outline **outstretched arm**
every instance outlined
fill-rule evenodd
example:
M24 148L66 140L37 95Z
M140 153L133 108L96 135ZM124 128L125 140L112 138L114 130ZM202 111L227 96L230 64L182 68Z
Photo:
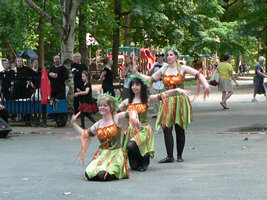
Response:
M200 72L188 66L184 65L182 65L182 69L183 73L184 74L188 73L194 76L197 76L197 74L200 81L201 81L204 87L204 95L205 95L209 96L210 92L210 88L208 83L206 79L203 74L199 73Z
M119 106L119 110L122 111L126 111L128 103L128 99L125 99Z
M84 130L83 128L78 125L76 121L77 119L81 113L80 111L79 113L76 113L78 114L72 116L71 123L76 132L80 134L81 135L83 134ZM97 122L90 128L92 133L95 135L97 132Z
M139 130L141 125L139 121L137 112L135 111L129 111L125 112L121 112L115 115L114 118L116 124L120 127L122 127L124 122L129 119L136 129L137 130Z
M161 71L165 68L163 67L162 67L156 72L151 76L149 76L139 73L136 66L134 66L133 69L134 73L138 73L145 79L151 82L155 81L155 82L160 80L162 76L163 72Z
M179 88L175 88L175 89L168 90L162 94L166 97L174 96L178 93L182 95L188 96L189 98L190 94L190 91ZM162 93L155 95L150 95L149 98L148 102L150 105L156 102L161 100L162 99L161 95Z

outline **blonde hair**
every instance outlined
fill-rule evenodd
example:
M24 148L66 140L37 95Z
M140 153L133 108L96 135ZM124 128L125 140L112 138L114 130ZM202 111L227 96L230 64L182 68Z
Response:
M114 100L106 96L103 96L99 98L98 103L98 107L99 107L101 102L104 102L108 104L110 108L112 115L115 111L115 104Z

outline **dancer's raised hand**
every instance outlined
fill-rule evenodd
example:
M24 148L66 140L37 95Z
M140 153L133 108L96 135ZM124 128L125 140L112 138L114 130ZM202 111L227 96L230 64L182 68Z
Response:
M78 118L81 113L82 112L78 112L76 115L72 115L71 123L74 124L72 123L76 123L77 118Z

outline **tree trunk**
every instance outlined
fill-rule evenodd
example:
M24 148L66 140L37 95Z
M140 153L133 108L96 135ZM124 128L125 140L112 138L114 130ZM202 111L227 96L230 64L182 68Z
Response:
M112 68L114 73L114 77L117 77L118 75L118 58L120 42L120 23L121 5L121 1L119 0L115 0L115 14L116 18L115 18L117 23L116 27L113 30L113 47L112 51L113 59L113 64Z
M125 16L125 24L124 39L124 46L130 46L130 32L131 34L130 27L130 13L126 15Z
M81 54L81 62L87 65L88 67L88 53L86 43L86 35L87 31L85 23L85 19L86 17L83 9L81 9L79 15L79 27L78 31L79 41L79 51Z
M77 14L80 8L85 2L85 0L60 0L59 2L62 14L62 17L63 25L61 26L58 24L54 17L53 17L47 13L33 2L32 0L26 0L26 1L30 7L34 9L40 16L44 18L49 22L51 23L51 24L57 32L61 40L61 60L63 65L68 68L69 74L69 78L66 82L66 84L69 88L68 101L69 99L70 104L72 104L73 98L73 82L71 70L71 64L73 61L73 55L75 40L76 24L76 20Z
M38 49L38 57L39 67L43 69L44 69L44 21L43 17L40 17L39 22L38 30L39 34Z

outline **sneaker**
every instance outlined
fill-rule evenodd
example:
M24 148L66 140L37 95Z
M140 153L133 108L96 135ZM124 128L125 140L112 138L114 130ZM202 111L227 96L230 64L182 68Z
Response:
M256 98L252 98L251 102L257 102L257 99Z

